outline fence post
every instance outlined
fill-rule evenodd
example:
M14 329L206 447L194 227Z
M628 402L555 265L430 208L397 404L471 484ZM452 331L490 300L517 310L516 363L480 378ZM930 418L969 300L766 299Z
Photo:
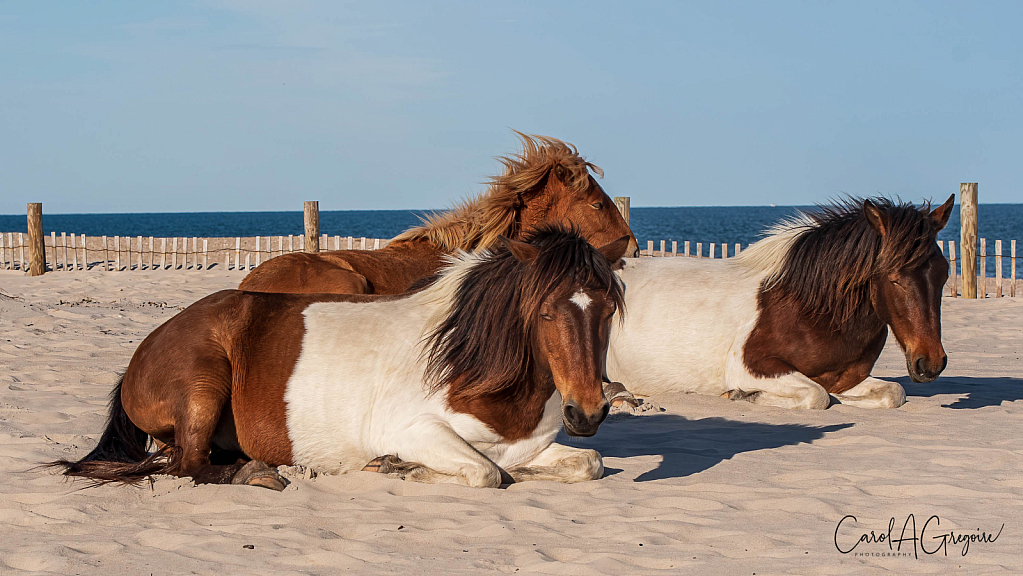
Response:
M29 276L36 276L44 274L46 269L45 254L45 245L42 224L42 203L27 203L27 222L29 238L29 263L30 267Z
M960 191L960 211L961 233L960 243L962 278L962 298L977 298L977 227L978 223L977 208L978 183L962 183Z
M978 293L977 298L987 298L986 285L986 238L980 238L980 244L978 274Z
M955 245L955 241L949 240L949 246L950 264L952 285L951 286L951 298L958 298L958 278L957 261Z
M621 214L627 225L630 225L630 197L615 197L614 202L617 208Z
M1011 275L1010 296L1015 298L1016 294L1016 240L1014 239L1010 241L1011 267Z
M319 217L318 201L304 201L304 222L305 230L304 251L308 253L318 253L320 248Z
M1002 270L1002 240L996 240L995 243L996 271L996 285L995 289L997 298L1003 297L1002 282L1003 271Z

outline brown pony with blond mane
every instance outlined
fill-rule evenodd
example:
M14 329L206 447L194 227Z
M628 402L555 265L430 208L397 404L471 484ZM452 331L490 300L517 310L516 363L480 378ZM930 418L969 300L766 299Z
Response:
M343 250L315 254L293 253L277 257L258 266L238 285L241 290L263 292L357 294L397 294L405 291L414 283L437 272L444 265L444 256L459 250L468 251L494 248L501 236L518 240L547 222L571 225L593 245L604 245L624 235L631 237L627 255L639 253L636 239L616 207L590 173L603 177L602 170L579 155L574 146L554 138L518 133L524 147L518 155L499 158L505 167L504 174L490 179L488 191L474 199L462 203L450 211L425 218L424 224L398 235L381 250Z

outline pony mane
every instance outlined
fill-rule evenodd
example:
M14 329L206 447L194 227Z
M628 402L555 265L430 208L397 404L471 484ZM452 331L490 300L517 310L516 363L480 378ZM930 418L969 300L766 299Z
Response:
M768 272L760 288L761 294L778 289L787 300L796 304L808 315L830 319L831 326L836 329L853 319L868 313L870 309L869 281L873 276L922 265L933 253L938 227L930 216L930 202L918 208L912 204L881 197L869 199L885 215L887 232L883 238L868 221L863 209L863 198L849 197L830 205L818 205L815 211L802 213L769 229L769 235L738 257L751 268Z
M427 240L445 252L480 250L494 248L499 236L516 237L518 232L517 214L523 203L523 196L538 187L556 167L563 167L564 184L572 193L587 190L590 171L602 177L603 171L579 155L575 146L552 137L525 134L515 131L522 143L522 150L517 154L497 158L505 167L503 175L489 178L487 191L473 198L459 202L450 211L422 216L423 225L406 230L391 241Z
M545 225L530 233L525 240L540 251L531 263L520 262L504 245L492 252L487 251L453 257L455 273L445 272L429 290L450 291L443 283L458 282L447 314L425 338L426 380L433 393L447 387L449 393L465 398L501 393L515 394L521 387L536 384L533 351L541 305L548 296L566 282L575 282L586 288L604 290L614 301L620 312L624 313L624 291L608 260L576 232L555 226Z

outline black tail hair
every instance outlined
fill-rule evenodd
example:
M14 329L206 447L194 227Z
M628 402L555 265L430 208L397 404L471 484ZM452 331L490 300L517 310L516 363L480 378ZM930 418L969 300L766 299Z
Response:
M116 482L135 485L154 474L174 472L180 461L180 451L171 446L167 446L152 454L149 453L150 436L133 423L125 412L121 401L122 375L111 394L108 422L97 446L86 456L75 462L63 459L48 463L50 467L64 468L63 474L68 477L79 477L91 479L93 486Z

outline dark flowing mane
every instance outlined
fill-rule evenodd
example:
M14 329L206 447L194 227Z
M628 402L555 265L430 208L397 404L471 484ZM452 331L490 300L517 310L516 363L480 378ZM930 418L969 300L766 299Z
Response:
M939 228L929 215L930 202L918 208L911 203L897 202L887 198L873 198L869 199L886 218L887 232L884 239L868 221L860 198L850 197L831 205L819 206L792 225L800 230L793 236L781 267L763 286L763 291L780 290L785 299L798 304L807 315L830 318L833 329L837 329L848 322L870 312L869 282L872 276L922 265L933 253Z
M412 228L395 237L392 241L424 239L448 253L459 249L467 251L492 248L497 244L499 236L514 237L518 233L516 215L523 201L522 196L543 183L552 170L560 166L565 179L564 185L575 193L587 190L590 171L603 177L602 170L579 155L575 146L552 137L525 134L515 131L522 142L522 151L517 154L498 158L505 167L504 174L489 179L487 191L474 198L459 203L451 210L426 216L422 226Z
M515 258L506 247L482 255L481 260L464 274L446 318L426 337L427 380L434 392L446 387L451 393L468 398L504 392L514 394L516 386L530 382L535 372L532 355L536 326L540 321L540 307L544 300L565 282L574 282L586 288L604 290L615 302L619 311L624 312L623 289L608 260L574 231L555 226L543 226L523 239L540 251L531 263L524 263Z

